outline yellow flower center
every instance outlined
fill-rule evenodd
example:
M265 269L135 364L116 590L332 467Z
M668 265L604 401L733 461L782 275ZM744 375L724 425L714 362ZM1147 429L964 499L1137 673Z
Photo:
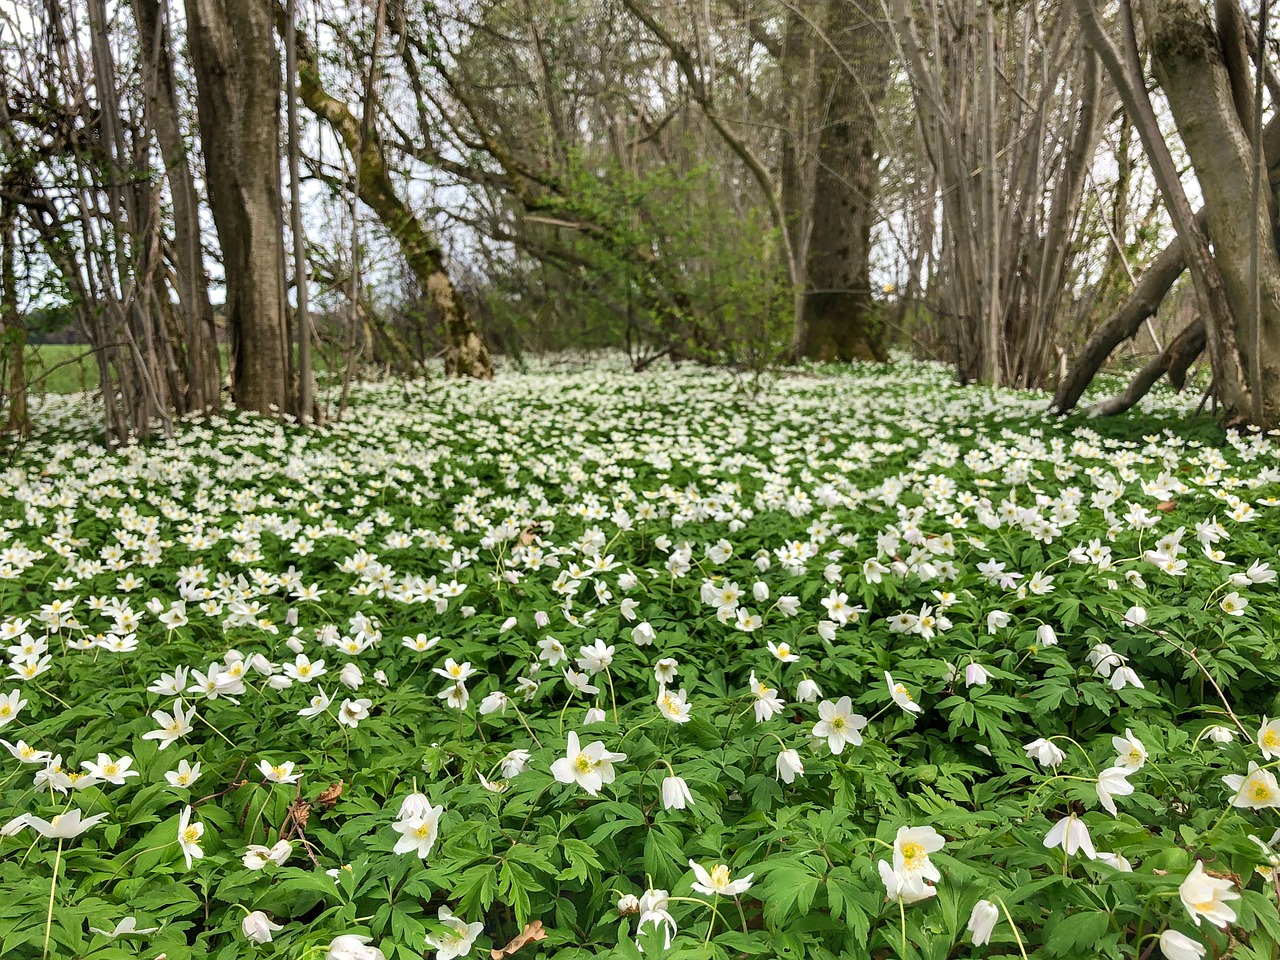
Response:
M417 839L421 840L430 836L432 832L431 824L425 823L415 829L414 834Z
M921 843L909 842L901 845L901 852L908 869L915 869L920 861L928 857Z
M729 868L725 865L721 864L714 867L710 874L711 886L715 888L721 888L727 886L730 881Z
M576 771L580 774L584 774L590 772L593 766L593 762L590 756L584 753L580 753L577 757L574 764Z
M1255 781L1251 787L1250 794L1253 801L1259 803L1265 802L1271 799L1271 789L1264 783Z
M843 731L846 725L846 719L842 716L835 716L830 722L831 728L836 731Z
M191 844L196 843L201 838L202 832L198 825L188 825L183 832L183 842Z

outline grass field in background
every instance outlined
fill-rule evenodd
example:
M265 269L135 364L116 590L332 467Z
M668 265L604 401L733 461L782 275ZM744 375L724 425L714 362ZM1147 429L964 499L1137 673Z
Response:
M99 369L92 351L86 344L35 344L27 346L26 359L26 378L32 394L65 394L96 390L99 384ZM226 372L228 360L228 345L219 344L223 372ZM327 366L322 356L316 353L314 362L317 373L326 370Z
M27 347L25 362L27 379L31 393L49 393L64 394L97 389L99 382L99 373L97 364L90 348L82 344L34 344Z

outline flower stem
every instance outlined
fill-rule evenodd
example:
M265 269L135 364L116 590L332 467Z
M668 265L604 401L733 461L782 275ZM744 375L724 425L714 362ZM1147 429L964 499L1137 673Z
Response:
M64 839L59 838L55 856L48 903L42 953L42 958L48 955L57 879Z
M1002 909L1012 929L1022 960L1027 960L1027 955L1024 944L1019 931L1006 905L1002 899L998 896L994 898Z

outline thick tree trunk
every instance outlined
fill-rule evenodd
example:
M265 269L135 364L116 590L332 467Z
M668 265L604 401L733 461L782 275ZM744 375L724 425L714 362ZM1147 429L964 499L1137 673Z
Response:
M150 117L164 163L173 206L175 269L177 290L184 316L187 390L183 412L217 410L220 401L221 373L213 309L210 301L200 236L199 205L182 126L174 76L167 0L133 0L132 5L139 33L141 73L150 105Z
M398 243L402 254L417 282L437 312L445 334L445 366L447 375L491 379L494 373L490 355L475 323L447 272L443 251L396 188L385 162L376 135L362 140L359 123L346 104L330 96L323 86L314 52L300 35L297 39L299 92L303 103L327 124L347 149L357 156L359 196Z
M1215 377L1228 419L1244 418L1268 427L1280 424L1280 257L1272 240L1269 190L1255 206L1250 192L1256 153L1239 115L1221 41L1199 0L1147 0L1144 11L1155 69L1203 191L1213 252L1234 323L1209 332L1209 345L1215 360Z
M227 292L226 315L232 338L232 392L238 407L266 414L295 413L289 330L283 286L284 253L280 164L280 64L274 41L273 9L270 0L186 0L191 53L196 76L201 137L213 213L222 253Z
M885 360L881 331L875 316L870 277L870 249L879 174L876 158L876 118L886 93L890 69L890 52L881 24L860 12L862 8L837 1L830 4L825 29L829 42L818 46L817 104L826 104L828 113L818 138L817 165L811 197L810 233L806 247L805 282L793 340L795 358L823 361ZM851 64L859 69L855 78L847 74Z

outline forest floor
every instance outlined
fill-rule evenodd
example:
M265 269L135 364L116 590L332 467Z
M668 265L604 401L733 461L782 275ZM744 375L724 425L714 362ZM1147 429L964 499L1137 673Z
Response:
M692 366L632 375L617 358L506 370L494 381L359 386L348 418L319 432L236 414L181 425L176 436L110 451L99 444L94 408L78 397L41 397L37 432L0 472L0 633L10 657L0 723L0 955L98 958L282 956L357 960L488 955L592 957L953 957L989 940L995 953L1041 957L1145 956L1157 936L1166 956L1267 955L1280 936L1272 874L1280 750L1276 573L1280 471L1274 439L1226 434L1191 413L1198 398L1156 394L1133 419L1050 418L1045 395L953 387L945 368L908 362L746 383Z

